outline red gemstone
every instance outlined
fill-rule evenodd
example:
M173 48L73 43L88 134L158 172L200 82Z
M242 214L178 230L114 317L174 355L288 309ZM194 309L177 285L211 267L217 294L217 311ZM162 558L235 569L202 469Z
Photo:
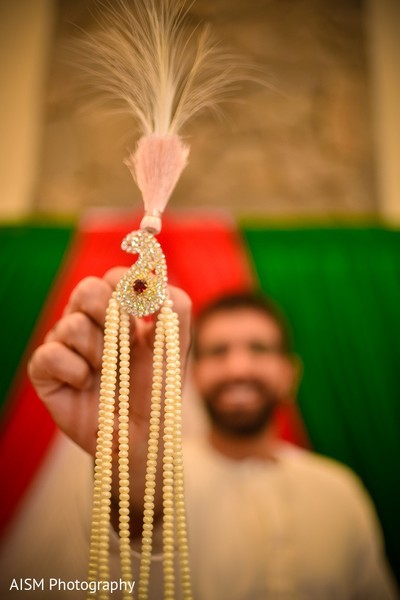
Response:
M142 294L147 288L147 286L146 282L140 279L136 279L133 284L133 288L134 292L138 294Z

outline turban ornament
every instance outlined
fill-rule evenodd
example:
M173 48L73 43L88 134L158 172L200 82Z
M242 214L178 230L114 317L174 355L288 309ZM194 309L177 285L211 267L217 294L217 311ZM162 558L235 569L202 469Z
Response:
M118 414L119 533L122 581L132 583L130 531L129 403L135 400L131 392L130 315L139 318L157 313L153 354L152 384L145 484L141 557L137 595L140 600L147 599L149 586L159 445L162 436L163 557L164 600L175 600L178 585L185 600L192 599L184 496L181 403L181 361L179 343L179 321L168 293L166 260L156 236L161 230L163 211L188 160L189 148L179 135L182 125L205 109L216 110L226 95L235 90L237 81L243 78L232 55L223 52L212 39L207 28L189 30L186 24L187 14L184 2L169 0L137 0L131 9L123 0L118 0L102 22L99 34L85 37L81 44L85 71L102 94L122 102L138 124L141 133L135 149L125 160L142 195L144 206L144 214L139 230L129 233L122 242L122 249L139 257L119 282L110 299L106 315L100 393L97 442L95 458L92 522L88 580L99 582L96 591L87 593L89 598L108 599L109 591L100 583L109 581L109 536L115 419ZM179 581L174 567L176 551L179 557ZM134 598L127 585L122 598Z

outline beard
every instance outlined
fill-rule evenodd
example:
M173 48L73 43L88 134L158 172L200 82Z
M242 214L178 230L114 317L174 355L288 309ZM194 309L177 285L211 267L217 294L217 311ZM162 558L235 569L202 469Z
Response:
M232 437L243 438L250 438L262 433L271 423L275 415L279 400L276 394L263 382L256 379L240 379L220 382L203 395L205 408L213 426L220 431ZM242 385L252 390L258 397L258 401L255 407L248 407L245 402L239 402L237 406L225 411L220 402L221 397L234 385Z

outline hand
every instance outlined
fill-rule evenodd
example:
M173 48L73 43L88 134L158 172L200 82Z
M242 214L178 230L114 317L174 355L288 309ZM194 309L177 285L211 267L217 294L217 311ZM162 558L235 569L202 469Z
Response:
M34 352L29 365L29 375L39 396L46 405L60 429L85 450L94 456L96 443L99 390L105 312L111 295L117 283L126 271L126 268L114 268L102 278L89 277L81 281L72 293L63 316L47 335L43 344ZM152 370L152 344L154 336L155 322L132 317L131 371L132 375L131 388L130 436L134 441L130 459L138 486L136 493L139 500L142 486L140 472L144 473L150 405ZM190 333L190 298L179 288L170 288L170 296L174 304L174 310L178 313L180 324L181 355L184 360L188 352Z

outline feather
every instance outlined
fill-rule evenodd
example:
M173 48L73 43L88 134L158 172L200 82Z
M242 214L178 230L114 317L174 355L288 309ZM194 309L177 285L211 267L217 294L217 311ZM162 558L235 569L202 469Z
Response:
M179 132L188 121L206 109L217 111L220 103L230 94L235 91L239 80L243 80L243 61L221 49L213 39L208 27L195 27L190 29L188 25L188 9L185 0L136 0L132 8L123 0L117 0L112 6L110 2L99 2L103 10L97 33L85 36L80 45L85 71L100 92L107 97L122 102L138 124L142 135L136 149L125 161L143 195L146 212L163 211L173 189L187 163L189 148L179 137Z

